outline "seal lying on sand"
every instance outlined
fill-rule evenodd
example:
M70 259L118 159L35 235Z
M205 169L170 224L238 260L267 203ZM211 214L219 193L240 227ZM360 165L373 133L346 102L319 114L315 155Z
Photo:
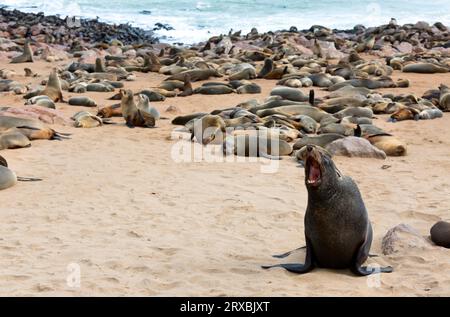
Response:
M450 223L442 221L438 221L435 225L434 224L430 231L431 237L431 239L436 245L441 246L446 248L450 248Z
M8 168L8 164L6 160L1 155L0 157L0 190L6 189L13 186L18 182L16 181L41 181L42 179L37 178L17 177L15 173L11 170Z
M304 264L291 263L268 266L262 268L282 267L291 272L298 273L307 273L316 266L327 268L341 269L350 268L352 272L358 275L369 275L373 273L384 272L388 273L394 270L390 267L383 267L378 270L362 266L368 257L372 241L372 229L365 206L357 186L350 177L342 175L337 169L328 153L317 146L309 145L303 149L302 157L305 164L305 182L308 192L308 202L305 219L306 258Z
M30 140L16 128L12 128L0 133L0 150L7 149L11 149L28 147L31 146Z
M255 135L241 134L230 137L227 137L223 144L223 150L224 154L234 154L238 156L251 157L262 157L270 159L281 159L281 156L289 156L292 152L292 148L290 144L285 141L266 133L266 135Z
M53 140L58 140L67 139L70 134L56 132L56 131L46 126L45 124L38 120L28 119L6 116L0 116L0 132L4 130L8 130L12 128L16 128L30 140L42 139Z

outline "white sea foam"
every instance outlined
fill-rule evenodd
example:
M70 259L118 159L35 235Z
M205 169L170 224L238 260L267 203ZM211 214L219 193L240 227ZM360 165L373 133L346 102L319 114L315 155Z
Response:
M389 0L385 1L339 0L284 0L280 1L264 0L179 0L173 1L161 0L66 0L0 0L1 4L24 11L33 12L42 11L47 14L72 15L91 18L100 17L101 21L112 23L127 23L147 29L153 29L156 23L169 24L174 30L162 30L156 31L156 35L165 37L165 41L174 42L192 43L206 40L209 36L228 32L231 28L247 32L254 26L260 31L287 29L292 26L302 29L318 24L333 28L351 28L358 23L367 26L380 25L389 21L391 17L395 17L399 23L413 23L420 20L432 23L439 21L450 26L450 1L446 0L429 1L425 3L421 0ZM152 12L149 14L139 14L144 10Z

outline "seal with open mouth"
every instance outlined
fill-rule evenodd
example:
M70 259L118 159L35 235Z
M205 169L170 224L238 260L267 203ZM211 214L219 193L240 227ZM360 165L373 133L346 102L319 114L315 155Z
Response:
M365 206L357 186L350 177L342 175L336 167L329 154L322 148L312 145L307 145L302 149L301 157L305 163L305 184L308 191L308 203L304 221L305 225L306 257L304 264L291 263L263 266L263 268L280 267L295 273L307 273L315 267L338 269L344 269L348 268L357 275L369 275L373 273L383 272L388 273L393 271L392 267L383 267L378 269L362 266L369 256L369 252L372 241L372 229ZM290 254L288 253L274 257L283 258Z

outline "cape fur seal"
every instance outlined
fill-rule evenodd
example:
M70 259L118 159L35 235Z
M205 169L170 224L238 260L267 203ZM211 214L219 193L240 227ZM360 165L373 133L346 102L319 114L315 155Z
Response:
M19 181L25 182L32 181L41 181L43 180L39 178L29 177L18 177L13 171L8 168L8 164L5 158L0 155L0 190L6 189L13 186Z
M46 126L45 124L38 120L21 118L6 116L0 116L0 131L4 130L8 130L12 128L16 128L30 140L42 139L53 140L58 140L67 139L70 134L57 132L54 130Z
M233 154L238 156L253 157L264 157L270 159L281 159L281 156L286 156L292 154L292 148L290 144L281 139L268 134L264 136L258 133L257 135L244 134L240 134L229 137L226 138L223 144L223 150L224 154Z
M103 125L103 122L101 118L97 116L92 115L92 114L86 111L81 111L77 113L71 118L75 121L75 122L74 126L78 128L91 128L101 126Z
M90 107L96 107L97 105L97 103L95 101L88 97L84 96L78 96L76 97L72 97L68 100L68 104L71 105L81 106Z
M226 125L224 121L220 116L216 115L206 115L196 119L187 124L187 126L191 133L191 141L195 136L196 141L204 145L206 145L214 141L214 143L221 144L225 136L226 130Z
M12 128L5 131L1 132L0 133L0 150L7 149L11 149L22 148L31 146L30 140L22 133L16 128Z
M133 128L136 126L141 127L146 127L151 128L155 127L155 118L149 113L138 108L134 101L134 96L132 90L125 90L121 89L120 92L122 96L121 103L122 115L125 120L128 127Z
M113 105L104 107L98 110L97 116L103 118L118 117L122 117L122 109L120 104L115 104Z
M349 177L343 175L336 167L329 154L323 149L309 144L302 151L302 157L305 164L305 183L308 193L308 203L304 220L305 226L306 256L304 264L291 263L263 266L263 268L281 267L291 272L302 274L311 271L315 266L324 268L341 269L349 268L354 274L363 276L381 272L388 273L393 271L392 267L383 267L378 269L362 266L369 256L373 233L367 211L356 183Z
M436 245L441 246L446 248L450 248L450 222L440 221L433 225L433 226L430 231L431 239Z
M443 110L444 111L450 111L450 89L445 85L441 84L439 87L440 94L439 101L439 108Z
M59 77L56 71L56 69L54 69L50 74L46 86L44 90L40 91L38 95L45 95L49 97L52 101L57 102L64 102L63 98L61 84Z
M384 151L388 156L405 156L407 153L407 148L406 144L402 142L393 136L385 133L380 133L382 134L370 135L366 137L370 142L373 145L379 149Z
M437 65L430 63L413 63L407 65L403 67L402 71L404 72L419 73L444 73L449 72L449 68L443 66Z
M170 80L178 80L183 81L186 75L190 75L190 81L193 82L197 81L206 80L210 78L211 77L221 77L223 76L216 71L217 70L211 69L193 69L195 70L190 70L179 73L171 76L165 79L165 81Z
M30 41L27 39L24 44L24 46L23 53L20 55L13 58L12 57L11 63L22 63L33 62L33 52L30 45Z
M17 177L15 173L8 168L4 166L0 163L0 190L6 189L13 186L17 183Z

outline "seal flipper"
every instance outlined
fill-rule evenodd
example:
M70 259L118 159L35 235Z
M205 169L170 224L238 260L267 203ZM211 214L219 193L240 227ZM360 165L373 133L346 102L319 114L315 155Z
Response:
M41 181L44 180L40 178L28 177L19 177L18 175L17 180L20 181L24 182L35 181Z
M359 124L357 124L356 128L354 130L354 136L357 137L361 137L362 135L362 130Z
M372 240L372 234L373 236L371 224L369 222L368 230L366 238L361 245L357 251L355 257L355 261L351 269L352 272L357 275L364 276L370 275L376 273L389 273L393 272L393 268L389 266L385 267L368 268L367 266L361 266L366 260L370 256L369 252Z
M286 264L280 264L269 266L260 266L264 269L267 269L277 267L281 267L285 269L290 272L300 274L307 273L312 268L310 268L305 265L301 264L288 263Z
M289 251L285 253L277 255L272 255L272 257L277 258L283 258L287 257L293 253L294 252L298 250L304 249L307 247L305 246L301 247L300 247L291 251Z
M308 238L306 241L306 253L305 262L304 264L296 263L292 263L280 264L265 266L260 266L264 269L267 269L275 267L281 267L287 270L288 271L299 274L303 274L308 272L312 270L314 267L313 255L313 251L312 246Z
M314 106L315 94L314 90L312 88L309 92L309 102L311 106Z

